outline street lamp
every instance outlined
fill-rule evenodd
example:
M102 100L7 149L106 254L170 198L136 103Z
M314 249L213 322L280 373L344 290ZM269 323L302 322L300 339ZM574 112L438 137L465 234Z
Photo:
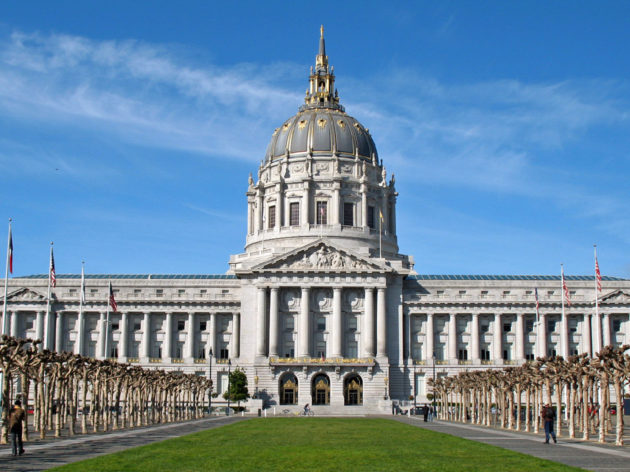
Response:
M213 351L211 347L210 346L209 353L209 363L208 368L209 366L208 377L210 384L208 398L208 415L212 414L211 413L212 389L213 391L212 384L212 363Z
M232 360L228 359L228 389L227 402L227 406L226 415L229 416L230 414L230 405L231 385L231 361Z

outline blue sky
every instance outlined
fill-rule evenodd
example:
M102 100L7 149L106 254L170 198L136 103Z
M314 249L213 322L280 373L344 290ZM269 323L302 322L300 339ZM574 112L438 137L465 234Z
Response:
M78 273L83 258L88 273L225 273L229 254L242 252L245 240L247 175L256 172L274 128L296 112L306 88L308 68L314 63L320 24L325 24L328 56L335 69L340 97L348 112L369 128L389 173L395 172L399 194L397 218L400 252L414 255L419 274L557 274L562 261L567 275L593 274L593 244L598 244L600 266L604 275L630 277L630 112L629 2L318 2L316 8L305 2L139 2L111 1L2 2L0 13L0 219L13 218L15 276L47 272L49 242L54 240L57 273Z

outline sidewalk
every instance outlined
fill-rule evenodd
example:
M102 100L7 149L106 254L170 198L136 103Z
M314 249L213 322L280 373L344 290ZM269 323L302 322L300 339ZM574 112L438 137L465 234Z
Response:
M544 444L544 434L525 433L466 424L441 421L424 422L422 417L413 417L394 416L393 419L415 426L487 444L549 460L593 471L612 472L630 472L630 448L626 446L620 447L609 445L599 445L574 439L559 438L557 444Z
M15 457L11 455L11 444L0 446L0 471L5 472L35 472L90 458L104 454L109 454L126 449L221 426L246 419L247 417L234 416L226 417L221 416L176 423L171 423L110 432L85 435L78 435L70 438L37 440L30 441L24 445L26 451L24 455Z

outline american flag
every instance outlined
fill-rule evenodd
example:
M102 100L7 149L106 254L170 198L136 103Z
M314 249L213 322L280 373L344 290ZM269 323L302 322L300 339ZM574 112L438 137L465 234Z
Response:
M536 311L536 320L539 321L539 309L540 305L539 301L537 288L535 288L534 295L535 293Z
M52 287L56 287L56 273L55 269L54 256L52 247L51 246L50 265L50 272L49 270L50 283Z
M602 279L598 263L597 257L595 257L595 270L597 285L597 290L601 292L602 290L602 286L601 281Z
M114 312L117 312L117 304L114 295L111 282L109 284L109 304Z
M8 252L8 260L9 270L12 275L13 272L13 248L12 237L11 226L9 223L9 231Z
M565 281L563 269L562 270L562 286L564 294L566 304L568 305L566 306L571 306L571 303L569 295L569 291Z

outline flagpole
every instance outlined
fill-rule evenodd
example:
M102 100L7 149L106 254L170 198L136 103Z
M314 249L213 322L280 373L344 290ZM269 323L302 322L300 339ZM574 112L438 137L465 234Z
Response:
M561 337L562 343L562 352L563 356L567 348L566 344L567 342L567 334L564 329L565 325L565 292L564 287L565 289L564 274L563 265L561 262L561 285L562 283L561 290L561 319L562 333Z
M49 267L48 276L47 299L47 305L45 321L44 332L44 339L43 341L44 349L50 349L50 332L51 318L50 308L51 294L51 266L50 262L52 257L53 249L53 242L50 242L50 252Z
M107 293L107 298L106 303L107 307L105 325L105 329L104 352L104 359L106 359L110 356L108 355L109 333L109 324L110 304L111 284L111 280L109 283Z
M84 283L84 261L82 261L81 281L80 292L80 301L78 322L79 326L79 334L76 345L76 349L79 355L83 355L84 348L82 339L83 337L84 330L83 307L85 286Z
M597 332L596 333L596 346L599 352L603 346L602 331L602 325L598 309L598 295L599 283L597 274L596 272L595 279L595 320ZM597 247L594 243L594 255L596 266L597 268Z
M11 223L13 219L9 218L9 226L7 244L6 271L5 269L4 298L3 310L2 329L1 335L7 334L8 327L7 318L7 310L8 300L7 296L8 292L8 284L9 262L11 247Z
M379 258L382 258L382 224L384 220L381 208L379 208Z
M538 357L544 357L542 353L541 344L541 327L539 311L539 302L537 288L536 286L535 290L536 312L536 328L537 326L536 335L536 344L538 353Z

